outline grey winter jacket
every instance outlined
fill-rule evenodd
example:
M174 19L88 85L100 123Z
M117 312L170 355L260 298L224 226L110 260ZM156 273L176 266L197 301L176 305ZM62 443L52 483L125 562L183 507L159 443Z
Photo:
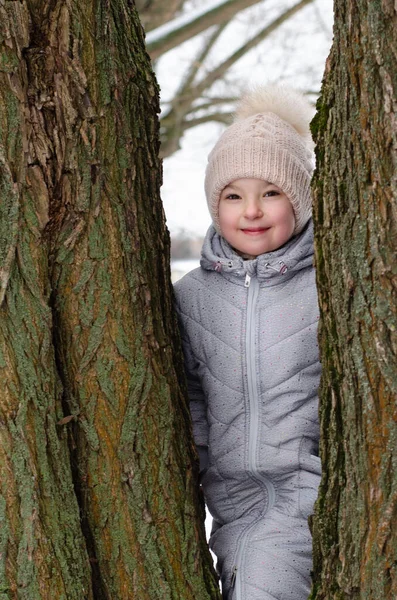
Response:
M208 463L201 480L207 504L215 522L209 545L217 556L224 599L233 600L306 600L310 590L311 540L307 519L312 511L320 478L318 407L317 391L320 375L317 335L318 307L313 264L313 229L310 221L302 233L288 241L281 249L244 261L211 226L205 240L200 268L192 271L174 286L183 342L195 441L200 450L208 448Z

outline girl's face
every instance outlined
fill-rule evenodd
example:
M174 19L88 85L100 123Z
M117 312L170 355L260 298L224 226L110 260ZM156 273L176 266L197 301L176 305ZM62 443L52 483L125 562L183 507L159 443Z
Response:
M249 258L253 258L261 254L275 250L280 247L292 237L295 226L295 219L292 205L287 197L279 187L264 180L243 178L234 181L224 188L221 194L219 206L219 219L221 234L235 250Z

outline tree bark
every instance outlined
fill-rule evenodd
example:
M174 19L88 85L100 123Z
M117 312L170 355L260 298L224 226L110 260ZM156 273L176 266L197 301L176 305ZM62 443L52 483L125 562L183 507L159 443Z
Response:
M2 294L0 356L1 399L0 404L0 599L144 599L220 598L204 535L202 502L197 492L197 475L175 318L172 309L169 269L169 240L160 199L161 165L158 156L158 90L144 46L143 33L133 4L127 0L91 0L82 4L40 0L0 2L2 29L0 75L0 287Z
M311 600L334 599L391 600L397 597L397 408L397 266L397 67L395 51L397 44L397 11L393 0L335 0L335 40L327 64L322 93L312 129L317 143L317 169L314 181L314 211L316 238L316 259L321 315L320 341L323 369L321 388L321 452L324 471L314 518L314 583Z

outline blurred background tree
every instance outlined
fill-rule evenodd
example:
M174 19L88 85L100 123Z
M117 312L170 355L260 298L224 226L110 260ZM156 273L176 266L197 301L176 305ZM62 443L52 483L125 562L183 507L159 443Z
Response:
M181 139L187 130L206 123L215 122L226 124L230 121L233 108L249 79L249 72L243 78L232 68L247 55L260 57L267 54L266 42L278 45L284 56L278 56L278 65L280 72L271 76L281 80L283 76L283 64L290 59L300 42L299 22L294 19L302 10L312 5L305 18L310 24L310 30L319 32L329 47L331 35L329 17L323 17L324 1L308 0L274 2L270 0L214 0L200 3L197 10L195 2L173 2L164 6L155 1L143 3L141 15L147 33L146 38L147 48L156 65L160 83L171 76L166 61L163 68L159 59L165 56L170 50L177 49L184 53L183 62L177 70L179 80L170 97L163 98L163 113L161 117L161 153L164 158L170 156L181 148ZM315 97L319 90L319 79L311 71L310 62L315 55L313 47L303 66L305 74L304 91ZM194 50L186 61L186 42L196 37ZM262 63L268 73L275 71L271 56ZM288 23L290 27L288 45L282 38L289 31L284 26ZM321 70L324 59L320 51L318 65ZM235 29L243 22L243 29ZM268 78L268 74L263 77L261 82ZM248 10L255 5L255 10Z

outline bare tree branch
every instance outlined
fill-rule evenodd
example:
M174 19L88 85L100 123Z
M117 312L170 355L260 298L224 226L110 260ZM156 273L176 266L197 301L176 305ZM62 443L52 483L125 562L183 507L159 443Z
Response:
M315 0L301 0L297 4L285 11L224 61L209 73L196 86L188 87L196 75L196 65L192 66L170 105L168 112L162 117L161 124L162 145L161 152L163 158L178 150L180 146L180 140L186 128L185 122L200 124L208 121L212 118L198 117L187 121L186 116L201 109L208 108L216 104L222 103L220 98L213 101L209 98L206 104L193 106L194 102L203 96L204 92L210 88L214 83L222 78L230 67L249 51L271 34L286 21L303 8ZM209 39L198 57L201 63L220 33L218 29ZM192 128L194 125L189 124L188 128ZM227 104L227 98L223 101Z
M194 127L200 125L210 122L217 122L225 124L230 124L233 117L233 113L229 112L217 112L215 113L209 113L200 117L184 120L183 127L184 131Z
M231 67L247 53L267 38L283 24L308 5L312 4L315 0L297 0L295 4L275 18L222 62L209 71L205 72L206 60L221 34L230 22L225 21L217 25L204 38L204 42L186 71L177 90L170 101L165 104L165 109L161 118L161 136L162 140L161 153L163 157L169 156L180 148L180 142L185 131L198 125L212 121L227 123L230 119L230 105L235 103L237 99L231 96L223 98L217 96L211 99L209 92L215 83L222 80ZM223 1L219 0L217 6L213 9L218 16L221 9L234 7L232 17L240 10L256 3L250 0L241 3L234 0ZM165 40L167 36L156 30L152 39L148 34L149 47L157 40ZM168 33L177 36L184 26L175 25L176 20ZM192 23L196 23L198 17L194 17L184 24L190 32L189 36L194 34L190 28ZM201 18L207 17L214 12L210 11L202 11ZM210 21L207 26L213 25L214 21Z
M239 11L258 3L263 0L225 0L212 8L204 10L191 20L184 15L150 32L146 37L146 47L153 61L161 55L214 25L220 24L230 20Z
M257 45L272 33L286 21L304 7L315 0L301 0L297 4L287 10L264 28L217 67L213 70L202 80L195 86L190 88L189 91L185 88L183 97L179 96L178 101L178 109L187 115L194 100L201 97L205 91L211 87L216 81L222 79L228 69L250 50ZM164 121L171 115L171 111L164 117Z
M215 105L222 104L235 104L239 100L240 96L209 97L203 94L200 98L194 99L202 102L199 104L191 106L187 114L189 114L198 110L210 108ZM174 100L162 102L164 106L171 106ZM318 94L319 92L312 91L308 91L307 94Z
M162 118L162 145L161 152L163 157L168 156L179 148L179 142L185 130L184 125L184 119L189 112L195 99L189 94L189 90L202 64L227 24L227 23L218 26L207 38L202 48L196 57L192 62L189 69L177 91L169 105L167 113ZM187 94L187 102L185 97Z
M228 22L225 22L216 27L214 31L208 38L202 49L196 58L192 63L190 68L186 76L183 80L181 85L176 94L182 96L188 91L193 83L196 76L204 61L213 47L216 41L217 41L227 25L228 25Z
M202 99L206 101L191 107L190 108L186 115L189 115L198 111L203 110L209 109L217 105L234 104L239 100L239 96L229 97L225 97Z
M200 82L191 90L191 94L195 97L200 97L205 90L212 86L215 82L223 77L229 68L241 58L250 50L256 46L272 33L286 21L303 8L315 0L301 0L275 19L235 52L221 64L213 70Z
M162 137L160 152L162 159L167 158L176 152L180 147L180 141L184 133L188 130L199 125L211 122L217 122L225 124L229 124L232 119L232 112L217 112L215 113L209 113L200 117L190 119L186 119L179 123L178 127L167 132L167 136Z
M141 21L146 31L150 31L174 19L176 14L182 9L185 0L167 0L166 2L163 0L134 0L139 13Z

